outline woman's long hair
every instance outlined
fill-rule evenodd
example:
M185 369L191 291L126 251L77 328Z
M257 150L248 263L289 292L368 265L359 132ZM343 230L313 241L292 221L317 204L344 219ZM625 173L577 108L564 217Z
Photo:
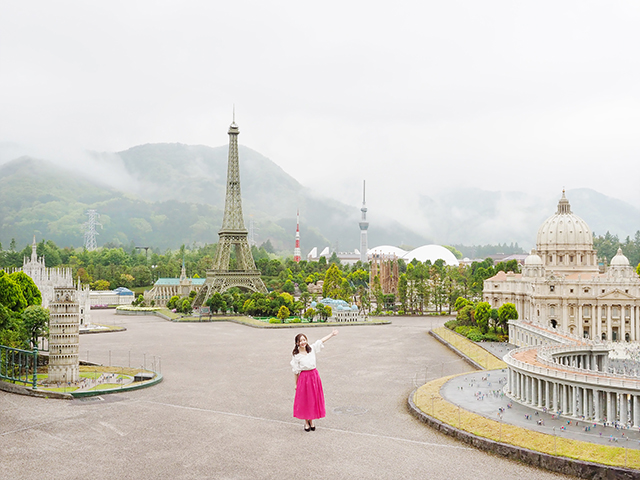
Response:
M299 352L299 342L301 337L305 337L305 339L307 339L306 352L310 353L312 350L309 344L306 335L302 334L298 334L295 338L295 346L293 350L293 354L294 356L298 354Z

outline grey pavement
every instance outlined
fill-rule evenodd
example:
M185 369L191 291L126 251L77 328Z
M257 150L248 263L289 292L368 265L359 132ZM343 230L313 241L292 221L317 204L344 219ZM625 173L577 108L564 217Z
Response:
M507 370L493 370L491 371L480 371L452 379L441 389L441 395L450 402L457 405L466 410L472 411L490 419L544 433L599 444L605 444L636 449L640 449L640 432L637 428L617 428L613 426L605 426L584 420L559 415L555 412L546 412L519 404L513 401L503 393L503 387L506 383Z
M93 479L270 479L274 478L375 479L445 478L450 479L541 479L568 478L481 452L429 428L407 413L407 397L416 385L436 376L467 372L472 368L427 334L435 320L424 318L397 318L388 326L339 327L339 335L328 342L317 360L327 402L327 417L316 422L316 432L303 432L303 422L292 418L294 379L289 364L296 329L256 329L232 323L172 323L153 317L115 316L112 311L92 311L93 322L126 326L127 331L80 336L80 357L106 364L154 367L162 372L165 380L154 388L71 401L23 397L0 392L0 453L2 478ZM329 333L331 326L304 330L312 341Z

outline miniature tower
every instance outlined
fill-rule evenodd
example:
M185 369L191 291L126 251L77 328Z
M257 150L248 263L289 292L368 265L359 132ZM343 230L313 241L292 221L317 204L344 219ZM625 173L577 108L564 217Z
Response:
M300 239L299 224L299 209L297 212L297 223L295 240L294 257L294 262L299 263L301 259Z
M238 149L238 141L239 129L234 119L229 128L229 149L225 208L222 227L219 232L219 240L212 269L207 271L207 277L204 284L193 303L194 308L202 306L211 295L216 292L222 293L232 287L239 287L257 292L268 293L266 288L255 265L248 241L248 232L245 227L242 211ZM232 265L231 251L235 252L235 265Z
M366 215L367 211L365 197L365 188L366 184L363 179L363 200L361 210L361 220L359 223L361 233L360 238L360 261L365 264L368 260L367 252L368 250L368 234L367 232L369 224L366 219Z
M49 325L49 354L48 383L67 382L74 382L79 380L79 338L80 306L77 298L79 291L73 287L54 287L54 300L49 305L50 314Z

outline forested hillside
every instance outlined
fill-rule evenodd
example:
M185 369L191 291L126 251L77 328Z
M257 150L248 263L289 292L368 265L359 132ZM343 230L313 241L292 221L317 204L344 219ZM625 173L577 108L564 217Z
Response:
M86 209L96 209L100 215L98 245L152 246L160 249L177 248L181 245L217 243L223 213L226 184L227 147L215 148L177 144L155 144L136 147L117 154L109 153L92 154L92 164L111 169L111 175L92 175L90 170L79 172L68 171L44 160L22 157L0 167L0 242L7 244L14 238L20 244L29 242L33 236L49 239L60 245L79 246L83 244L83 223L87 221ZM303 187L270 160L254 151L240 146L243 210L246 227L253 220L256 244L261 244L269 240L275 249L284 254L293 250L296 210L300 211L303 255L315 246L321 249L327 246L351 251L359 245L359 209L320 196ZM419 246L428 240L392 221L387 227L380 225L370 231L370 244L397 243L399 238Z

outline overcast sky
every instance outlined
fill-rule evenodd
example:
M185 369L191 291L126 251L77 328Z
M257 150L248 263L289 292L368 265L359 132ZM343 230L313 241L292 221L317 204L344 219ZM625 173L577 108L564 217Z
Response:
M119 151L144 143L167 142L224 146L234 104L243 144L267 156L302 183L352 205L360 205L362 180L366 179L368 208L390 213L404 204L394 199L419 194L435 195L442 188L476 186L487 189L556 192L585 186L640 206L640 3L607 1L350 1L121 1L0 1L0 145L4 162L12 151L25 151L49 159L71 159L83 150Z

